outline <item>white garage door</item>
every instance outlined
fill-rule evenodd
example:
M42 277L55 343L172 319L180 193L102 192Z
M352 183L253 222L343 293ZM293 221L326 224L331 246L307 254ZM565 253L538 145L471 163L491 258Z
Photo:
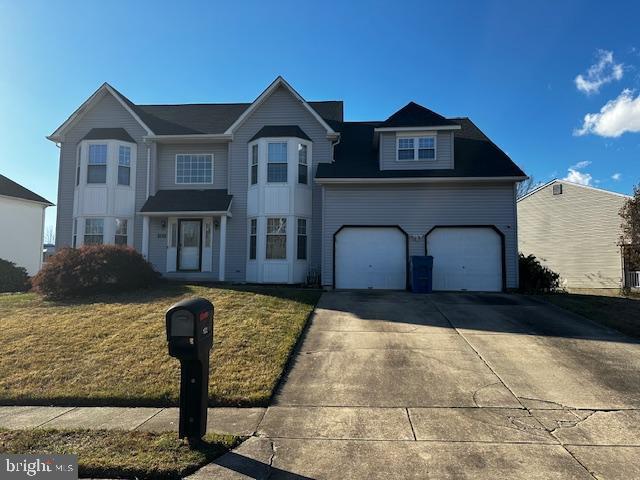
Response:
M502 246L501 239L497 232L490 228L444 228L438 227L427 236L427 254L433 256L434 260L433 271L433 290L456 291L462 290L471 291L502 291Z
M396 228L384 227L345 227L336 235L335 248L335 288L356 289L406 289L406 238L403 232Z

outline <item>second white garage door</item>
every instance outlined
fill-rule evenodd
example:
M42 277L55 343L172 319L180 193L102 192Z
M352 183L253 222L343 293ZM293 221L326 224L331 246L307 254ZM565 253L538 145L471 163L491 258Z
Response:
M336 234L335 243L335 288L352 289L406 289L406 236L400 229L392 227L345 227Z
M448 291L502 291L502 244L501 237L494 229L481 227L468 228L438 227L427 236L427 254L433 256L434 260L433 271L433 289Z

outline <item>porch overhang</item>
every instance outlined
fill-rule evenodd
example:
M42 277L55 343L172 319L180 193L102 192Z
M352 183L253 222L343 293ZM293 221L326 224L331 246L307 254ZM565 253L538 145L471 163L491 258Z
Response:
M231 211L230 210L233 196L228 194L227 190L219 189L174 189L169 190L160 190L154 195L149 197L140 210L140 215L151 217L182 216L220 216L231 217Z

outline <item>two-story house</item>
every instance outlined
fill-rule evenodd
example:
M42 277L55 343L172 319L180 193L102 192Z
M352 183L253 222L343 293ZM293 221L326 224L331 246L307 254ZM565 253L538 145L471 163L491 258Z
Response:
M467 118L446 118L412 102L381 122L344 122L342 101L307 102L280 76L252 103L226 104L138 105L105 83L48 138L60 145L57 247L97 243L111 243L135 247L165 276L173 278L258 283L302 283L320 278L324 287L403 289L409 284L408 265L410 255L434 255L434 289L497 291L517 287L517 233L515 183L526 175Z

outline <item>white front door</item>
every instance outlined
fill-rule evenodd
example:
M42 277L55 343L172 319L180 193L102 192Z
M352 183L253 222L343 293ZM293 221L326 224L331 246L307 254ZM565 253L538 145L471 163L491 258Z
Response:
M406 288L406 235L396 227L346 227L336 234L335 243L335 287L349 289L393 289L402 290Z
M195 271L200 270L201 240L201 228L202 224L201 220L179 220L179 234L178 257L178 270L187 271Z
M502 242L498 233L493 228L477 227L462 228L448 227L438 227L427 236L427 255L433 256L433 289L447 291L502 291Z

